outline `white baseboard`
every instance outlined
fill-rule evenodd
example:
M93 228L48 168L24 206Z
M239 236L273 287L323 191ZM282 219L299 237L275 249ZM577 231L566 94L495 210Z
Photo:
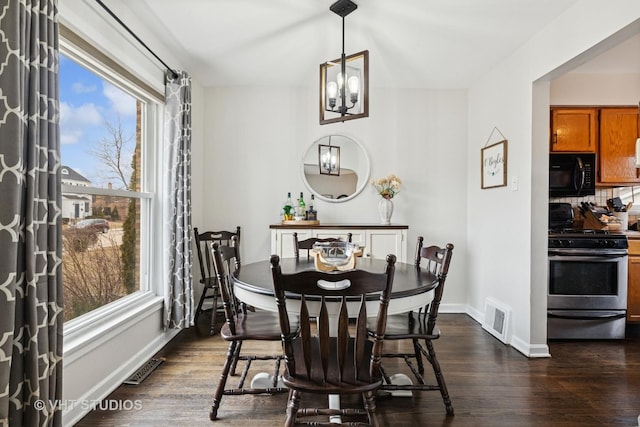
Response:
M465 306L465 311L462 311L467 314L473 319L480 324L482 324L484 320L484 313L474 308L469 306Z
M512 336L511 340L510 345L524 355L530 358L536 358L551 357L548 345L544 344L531 345L531 344L525 342L516 336Z
M533 345L521 339L517 335L512 335L509 344L508 344L528 358L536 358L551 357L548 345L546 344L539 344ZM451 305L442 304L440 311L444 313L464 313L468 315L481 326L484 321L484 313L469 306L460 304L449 304Z
M439 309L439 313L467 313L468 309L468 306L464 304L441 304Z

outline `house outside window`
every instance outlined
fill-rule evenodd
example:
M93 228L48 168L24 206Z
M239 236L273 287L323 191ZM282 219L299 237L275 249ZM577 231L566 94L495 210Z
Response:
M62 202L62 216L64 224L75 223L78 219L82 219L91 214L91 196L69 192L63 193ZM71 186L74 185L86 187L90 185L90 181L71 168L63 165L62 168L62 184Z

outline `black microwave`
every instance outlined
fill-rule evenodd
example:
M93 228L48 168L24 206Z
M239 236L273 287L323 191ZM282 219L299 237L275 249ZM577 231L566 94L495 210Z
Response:
M595 195L595 185L596 155L593 153L551 153L549 160L549 197L577 197Z

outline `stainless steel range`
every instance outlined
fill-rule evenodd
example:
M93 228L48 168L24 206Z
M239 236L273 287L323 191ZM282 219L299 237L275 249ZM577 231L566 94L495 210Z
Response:
M553 229L549 231L548 246L549 273L548 278L548 339L621 339L625 337L627 294L627 262L628 242L625 234L598 230Z

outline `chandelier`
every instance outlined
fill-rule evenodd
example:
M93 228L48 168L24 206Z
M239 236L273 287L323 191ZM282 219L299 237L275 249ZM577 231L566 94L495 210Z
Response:
M320 124L339 122L368 116L368 50L347 56L345 54L345 17L357 9L357 5L350 0L338 0L329 9L342 18L342 52L340 58L320 64Z
M319 173L323 175L329 175L340 176L340 147L336 146L331 146L331 137L329 137L329 145L325 145L321 144L318 146L319 150L318 155Z

